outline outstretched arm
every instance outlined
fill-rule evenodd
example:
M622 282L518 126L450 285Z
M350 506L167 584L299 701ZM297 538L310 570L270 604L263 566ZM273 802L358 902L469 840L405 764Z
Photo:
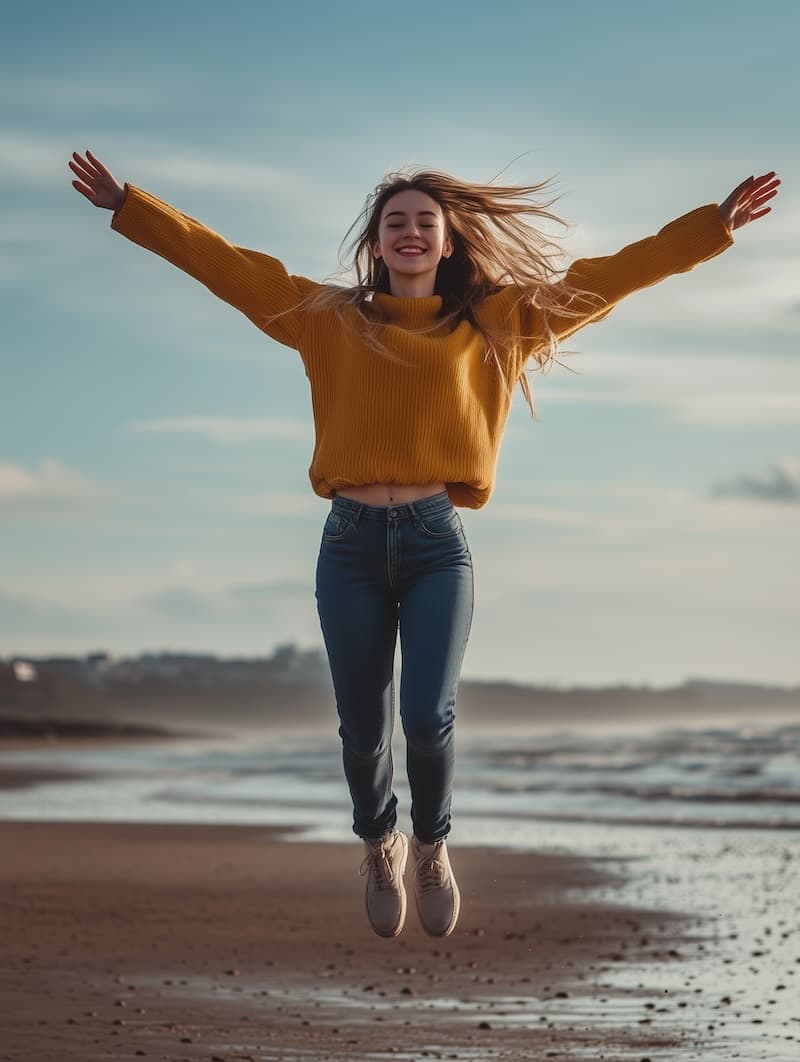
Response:
M76 153L69 165L80 180L72 181L75 189L96 206L114 210L111 227L136 243L161 256L202 283L219 297L241 311L258 327L280 342L294 348L298 346L305 319L303 303L320 285L306 278L289 275L281 262L267 255L231 244L217 233L146 192L132 185L120 185L106 167L88 151L86 160Z
M671 275L689 270L720 253L733 243L732 231L768 213L771 208L763 205L776 194L780 181L771 172L757 178L751 177L737 186L720 206L712 205L699 208L665 226L658 234L624 248L615 255L602 258L576 260L562 281L563 305L578 313L551 313L549 320L550 327L561 340L589 323L607 316L618 302L631 293L657 283ZM573 295L574 290L585 294Z
M657 233L627 246L614 254L602 257L578 259L572 263L562 280L549 290L548 306L542 309L546 318L545 335L550 331L561 341L591 323L603 319L628 295L656 284L670 276L691 270L699 264L721 253L733 243L732 235L724 223L717 204L710 204L692 211L669 223Z
M673 274L687 271L722 252L733 243L732 231L769 213L771 208L764 205L776 195L780 182L773 171L757 178L752 176L737 186L721 205L712 204L696 209L668 224L656 234L628 246L611 256L576 260L561 281L541 291L527 291L511 283L485 301L481 308L489 325L499 325L519 343L514 369L518 377L530 356L549 349L552 335L561 341L591 322L601 320L627 295L657 283Z

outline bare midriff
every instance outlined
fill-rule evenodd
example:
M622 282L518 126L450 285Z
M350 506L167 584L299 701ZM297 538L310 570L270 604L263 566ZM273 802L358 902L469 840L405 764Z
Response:
M369 484L361 486L346 487L336 491L337 495L374 506L386 506L416 501L446 491L446 486L444 482L424 484Z

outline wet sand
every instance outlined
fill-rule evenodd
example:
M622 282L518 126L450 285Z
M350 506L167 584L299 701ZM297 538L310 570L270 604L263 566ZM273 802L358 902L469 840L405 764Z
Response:
M691 1022L678 1021L682 1004L643 984L623 994L609 983L622 964L674 965L698 937L697 928L678 916L596 902L595 887L614 885L602 867L568 856L452 847L465 904L456 934L442 941L423 935L411 903L405 932L397 940L381 940L369 930L364 913L359 845L322 845L282 841L263 828L90 824L0 823L0 898L2 926L0 1059L27 1062L144 1058L163 1060L420 1059L626 1059L702 1057L702 1035Z

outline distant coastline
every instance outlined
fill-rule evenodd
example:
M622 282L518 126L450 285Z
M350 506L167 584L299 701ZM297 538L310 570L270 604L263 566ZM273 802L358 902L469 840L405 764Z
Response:
M286 645L264 658L222 658L210 654L150 653L117 659L102 651L81 656L0 658L0 736L9 736L13 729L34 734L134 736L132 727L142 736L167 736L170 731L191 728L231 729L274 725L303 728L329 725L335 716L335 700L324 652ZM800 685L794 687L694 678L665 689L640 684L599 687L528 685L499 680L461 680L457 708L459 720L468 725L568 725L573 722L598 723L640 721L665 726L698 718L753 719L767 713L800 718Z

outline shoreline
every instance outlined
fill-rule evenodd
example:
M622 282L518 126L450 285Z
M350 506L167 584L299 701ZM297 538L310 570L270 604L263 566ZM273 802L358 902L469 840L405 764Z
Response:
M217 736L211 733L195 730L169 728L121 720L101 721L90 719L76 719L68 720L48 717L24 719L17 717L0 716L0 751L67 749L112 745L167 743Z
M622 967L680 963L679 954L702 938L690 917L597 901L593 890L613 888L615 878L599 865L577 856L456 847L450 851L465 903L454 935L441 941L422 934L411 902L406 930L395 941L376 938L365 921L359 845L297 843L268 828L1 822L0 847L13 855L0 866L0 902L8 914L0 988L11 1016L3 1035L5 1057L21 1062L53 1057L69 1062L142 1054L154 1059L368 1059L380 1048L399 1057L486 1058L578 1058L605 1045L605 1058L640 1058L669 1048L673 1060L701 1047L699 1033L679 1021L672 1003L663 1017L664 992L633 983L625 992L611 984Z

